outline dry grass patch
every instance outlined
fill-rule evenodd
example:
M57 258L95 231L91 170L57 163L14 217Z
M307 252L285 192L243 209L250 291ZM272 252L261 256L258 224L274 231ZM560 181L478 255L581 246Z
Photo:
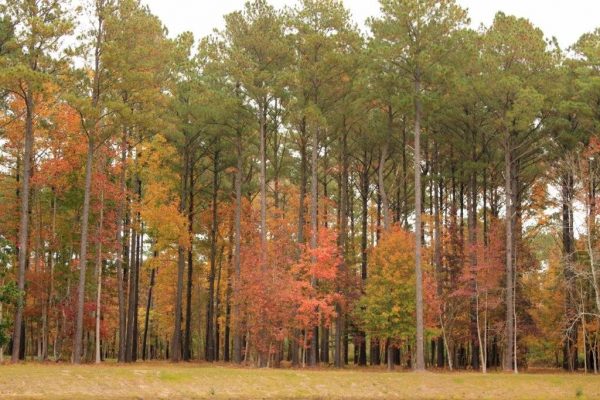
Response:
M316 370L262 369L236 368L224 365L149 363L118 366L114 364L75 366L64 364L30 364L0 366L0 399L169 399L413 399L600 399L600 377L591 375L550 373L522 374L518 375L498 373L484 375L477 373L445 373L429 372L421 374L410 372L397 372L389 373L375 369L350 369L339 371L327 369Z

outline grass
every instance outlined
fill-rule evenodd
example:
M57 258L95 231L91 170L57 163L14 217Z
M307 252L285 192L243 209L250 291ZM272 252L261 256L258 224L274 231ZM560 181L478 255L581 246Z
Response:
M427 399L600 399L600 377L592 375L551 373L542 372L516 375L500 373L483 374L468 372L453 373L443 372L428 372L419 374L411 372L387 372L376 369L359 370L352 368L340 371L328 369L313 370L307 369L257 369L229 367L225 365L149 363L121 366L112 364L79 366L64 364L27 364L0 366L0 399L169 399Z

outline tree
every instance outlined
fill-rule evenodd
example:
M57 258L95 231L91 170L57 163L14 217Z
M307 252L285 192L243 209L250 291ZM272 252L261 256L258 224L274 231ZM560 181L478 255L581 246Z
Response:
M63 39L73 31L71 16L67 10L67 1L57 0L33 4L24 0L12 0L4 3L0 9L0 13L14 23L12 30L14 34L7 42L6 46L18 49L2 56L2 71L0 75L0 86L11 94L19 98L25 103L24 127L23 167L20 194L20 213L18 271L18 289L25 292L25 272L29 256L28 247L30 183L36 125L35 121L37 98L45 96L47 84L53 82L59 74L64 73L65 59L55 57L60 51ZM18 303L14 323L12 362L18 361L21 348L24 298Z
M495 111L497 128L501 136L504 153L504 182L506 217L506 352L504 360L504 369L517 371L516 344L515 278L516 240L515 234L522 228L518 217L520 210L519 202L524 180L520 174L539 157L541 148L533 145L539 143L544 99L543 91L544 77L550 67L551 59L550 55L546 50L547 45L540 30L532 26L529 21L498 13L485 36L485 67L495 85L490 87L493 102L487 104Z
M415 198L415 266L416 292L416 317L417 321L416 338L416 370L425 370L424 354L423 285L421 261L421 214L422 210L421 179L421 148L420 141L423 110L423 97L425 92L432 89L435 84L439 66L452 50L451 35L467 22L466 12L456 4L454 0L437 1L429 0L413 0L409 1L389 0L380 0L383 17L371 20L370 24L376 39L387 44L386 58L392 66L401 70L406 78L413 84L412 92L414 104L414 154Z

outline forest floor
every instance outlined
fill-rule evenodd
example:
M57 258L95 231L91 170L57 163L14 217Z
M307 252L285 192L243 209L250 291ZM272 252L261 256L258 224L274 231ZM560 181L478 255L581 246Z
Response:
M350 368L340 371L329 369L261 369L239 368L222 365L195 364L141 363L126 366L113 364L74 366L67 364L27 364L0 366L0 399L167 399L171 400L182 399L581 399L600 399L600 376L578 374L550 373L543 371L519 374L495 373L483 374L471 372L436 372L416 373L408 371L387 372L383 370Z

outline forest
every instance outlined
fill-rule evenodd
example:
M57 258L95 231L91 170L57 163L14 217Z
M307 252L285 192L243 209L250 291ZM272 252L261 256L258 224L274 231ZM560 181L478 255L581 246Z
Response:
M600 29L586 34L566 49L526 19L498 12L489 26L472 27L467 11L454 0L379 0L380 14L360 25L339 0L301 0L295 5L278 9L265 0L249 0L241 10L224 15L223 27L200 39L187 32L174 37L141 0L0 0L0 361L52 361L76 364L157 360L231 363L264 368L378 366L382 369L512 371L540 368L598 373L600 348L600 231L598 227L600 167Z

